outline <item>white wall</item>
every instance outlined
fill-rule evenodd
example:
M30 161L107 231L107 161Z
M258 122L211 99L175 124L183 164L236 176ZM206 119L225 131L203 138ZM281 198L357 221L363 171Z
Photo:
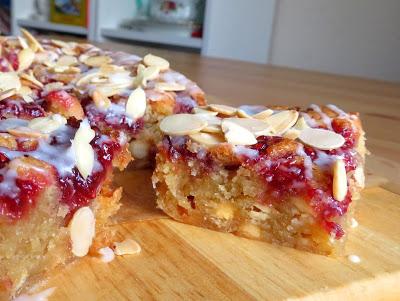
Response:
M343 74L360 76L395 81L400 81L400 0L278 0L272 43L270 63L280 65Z
M266 63L269 56L270 43L271 39L273 20L276 0L207 0L206 9L206 16L202 54L208 56L242 60L259 63Z

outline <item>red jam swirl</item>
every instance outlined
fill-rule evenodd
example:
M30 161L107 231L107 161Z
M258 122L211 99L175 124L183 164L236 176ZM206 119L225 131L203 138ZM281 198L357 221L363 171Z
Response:
M12 117L15 117L25 119L31 119L45 116L45 112L43 108L39 105L35 103L27 103L22 100L18 100L8 99L0 102L0 115L1 119Z

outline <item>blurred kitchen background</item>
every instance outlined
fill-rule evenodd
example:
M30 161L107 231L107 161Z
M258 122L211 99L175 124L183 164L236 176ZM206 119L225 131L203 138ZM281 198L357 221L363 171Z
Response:
M391 81L400 82L400 0L145 0L0 0L0 31L4 34L18 34L20 26L42 34L59 34L74 38L78 36L96 42L111 41L196 52L204 56L222 58L283 66Z

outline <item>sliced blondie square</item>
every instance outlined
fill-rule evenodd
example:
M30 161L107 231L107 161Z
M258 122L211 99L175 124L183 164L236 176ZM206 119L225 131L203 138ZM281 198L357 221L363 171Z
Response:
M211 105L194 109L192 114L173 115L165 118L159 126L165 135L158 148L153 183L157 193L157 204L167 214L176 220L195 225L322 254L340 254L343 249L354 204L364 185L363 169L365 152L364 135L358 114L345 112L333 105L321 106L313 105L302 111L296 108L249 106L236 108L223 105Z

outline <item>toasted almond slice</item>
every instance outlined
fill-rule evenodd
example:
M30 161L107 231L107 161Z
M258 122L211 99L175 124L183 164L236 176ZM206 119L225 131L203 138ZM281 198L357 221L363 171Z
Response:
M145 114L147 102L146 101L146 95L144 91L141 87L137 87L130 95L126 103L126 114L130 117L134 119L140 118L141 117Z
M59 58L56 63L56 66L69 66L76 65L78 62L77 58L73 56L69 55L64 55Z
M82 74L82 76L77 80L76 84L77 86L81 86L87 84L92 78L97 77L103 75L98 71L89 71L89 72Z
M95 103L96 107L103 109L107 109L111 104L111 100L110 102L109 98L104 95L98 90L94 90L92 96L93 102Z
M126 72L127 70L122 66L115 65L111 64L103 64L105 65L101 65L99 69L100 72L105 75L108 76L113 73L120 72Z
M90 127L89 123L85 120L81 122L81 123L79 128L76 133L74 138L72 141L72 146L75 156L76 165L78 170L85 180L92 172L94 164L94 151L92 147L89 143L94 137L95 133Z
M65 83L59 82L54 82L46 84L43 88L45 91L50 92L55 90L59 90L63 88L64 84Z
M17 93L21 95L28 95L32 94L32 89L28 86L21 86L20 89L18 89Z
M18 54L18 60L19 64L18 71L21 71L29 68L34 60L35 56L35 54L32 49L28 48L24 49L22 49Z
M318 149L324 150L328 150L335 149L341 147L345 143L345 139L340 135L330 130L310 128L305 128L307 129L302 130L298 138L304 143Z
M237 109L233 107L227 105L217 104L210 104L209 107L211 110L222 114L224 115L231 116L235 115L237 111Z
M193 110L194 113L197 114L209 114L214 116L218 115L218 112L212 111L205 109L197 107L194 107Z
M264 110L260 112L253 115L252 114L252 118L264 120L265 119L272 115L274 111L270 109L265 109L267 110Z
M229 118L225 119L228 120L239 125L240 126L245 128L255 135L255 137L257 137L263 135L271 135L271 126L267 123L257 119L243 118L238 118L234 117L233 118Z
M148 142L140 140L133 140L129 145L129 149L135 159L142 159L147 158L150 152L150 146Z
M222 131L221 126L217 125L207 125L206 127L201 130L201 132L212 133L221 133Z
M272 115L266 119L264 120L272 126L272 130L273 134L278 135L280 135L287 131L290 128L296 123L299 114L297 111L293 110L286 110Z
M221 123L222 119L216 116L209 114L204 114L200 113L195 115L201 118L207 122L207 126L201 130L203 131L201 132L215 133L219 133L222 131L221 128Z
M33 74L21 73L20 74L20 78L30 82L34 85L40 88L43 88L43 84L38 80L35 78Z
M183 91L187 88L185 86L177 83L170 83L164 82L160 82L155 84L155 89L161 91Z
M252 116L248 114L245 110L241 109L238 109L237 112L236 111L238 117L247 118L252 118Z
M302 116L300 117L299 117L295 125L294 124L294 128L298 130L302 130L308 128L310 128L306 122L303 116Z
M51 40L52 44L60 48L64 48L69 47L68 43L65 42L60 40L52 39Z
M61 49L64 54L72 56L76 56L80 54L79 53L75 48L75 46L68 45L67 47L64 47Z
M169 69L170 64L169 63L167 60L161 57L150 54L147 54L143 59L144 64L148 66L155 66L157 67L162 71Z
M343 160L339 159L334 162L333 167L333 187L332 185L333 194L334 198L338 201L343 201L345 198L347 194L347 180L345 164Z
M140 246L135 240L131 239L125 239L124 241L120 242L115 242L113 246L114 248L114 253L117 255L131 255L138 254L141 252L141 248Z
M106 64L110 64L112 61L113 60L109 57L104 55L99 55L101 56L95 56L89 57L83 62L87 65L93 67L99 67Z
M17 92L15 88L11 88L13 89L10 89L0 92L0 101L1 101L10 97L16 94L16 92Z
M225 141L224 137L221 135L208 133L200 132L198 133L197 133L189 135L190 138L194 141L204 145L209 146L216 145L220 143L224 143Z
M139 80L141 81L140 84L144 86L148 85L147 84L147 81L155 79L158 77L160 70L158 66L148 66L150 67L146 67L138 76Z
M31 129L32 128L26 127L21 127L23 126L19 127L7 129L7 132L12 135L17 137L36 138L46 138L47 136L47 135L39 131Z
M171 115L164 118L160 123L160 127L161 131L169 135L188 135L196 133L200 131L207 126L207 122L201 118L196 115L190 114L177 114L175 115Z
M25 49L29 48L28 43L27 45L26 39L19 36L17 38L21 47L23 48L21 49Z
M80 257L87 255L89 249L92 244L95 233L95 219L94 215L92 211L89 207L80 207L74 214L71 220L69 225L69 229L72 246L72 252L75 256Z
M294 140L298 138L301 132L301 131L294 128L292 128L288 130L283 134L284 139L285 138Z
M48 134L56 130L67 123L67 120L62 116L58 114L57 114L45 117L41 117L33 119L29 122L28 127L34 130L44 133Z
M21 96L26 103L30 103L34 102L34 100L31 96L26 94L22 94Z
M221 125L222 129L225 134L225 139L230 143L234 145L252 145L257 143L257 141L253 133L251 132L247 129L228 119L223 119Z
M122 88L115 87L111 87L97 86L97 90L102 93L105 97L111 97L115 95L119 95L122 91Z
M13 72L7 72L1 73L0 71L0 91L6 91L4 90L14 89L19 90L21 86L21 83L19 78L17 74Z
M40 51L44 51L43 47L42 46L33 35L28 32L28 31L22 28L20 28L21 32L26 39L31 49L35 52Z

